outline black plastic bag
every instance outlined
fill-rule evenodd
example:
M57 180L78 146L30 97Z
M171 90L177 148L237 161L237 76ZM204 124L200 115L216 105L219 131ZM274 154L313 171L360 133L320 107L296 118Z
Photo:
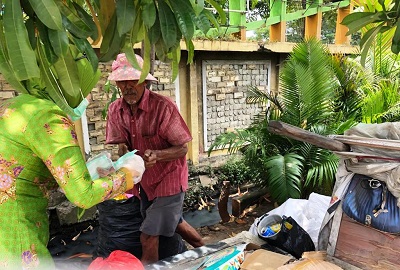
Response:
M94 252L94 257L100 257L107 258L113 251L118 250L127 251L140 259L142 255L142 250L140 240L140 227L143 220L140 210L140 201L136 196L125 200L108 200L96 205L99 212L99 220L98 243L97 247ZM174 236L168 237L160 236L159 243L159 259L163 259L177 254L186 251L187 249L180 235L176 234Z
M315 251L315 246L311 238L307 232L291 217L282 216L281 229L273 237L269 238L264 238L268 244L274 246L287 252L292 255L297 259L301 258L303 252L310 251Z

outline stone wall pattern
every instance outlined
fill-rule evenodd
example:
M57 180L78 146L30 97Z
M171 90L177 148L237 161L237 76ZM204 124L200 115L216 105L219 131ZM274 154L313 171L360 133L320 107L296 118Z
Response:
M263 109L261 105L246 102L247 91L249 86L254 86L263 91L269 91L268 78L270 65L270 61L243 61L233 60L219 61L204 61L203 66L203 76L205 76L206 98L205 102L206 110L206 115L204 116L207 128L206 132L205 151L216 138L220 134L237 129L248 127L252 122L254 116L260 113Z

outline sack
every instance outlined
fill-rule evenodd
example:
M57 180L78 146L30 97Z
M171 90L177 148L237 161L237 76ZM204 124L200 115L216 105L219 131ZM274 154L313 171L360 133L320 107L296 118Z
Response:
M260 219L257 230L260 238L264 239L268 244L272 246L287 252L293 256L298 259L302 256L303 252L310 251L315 251L315 246L309 234L291 217L282 216L280 219L276 217L278 215L266 215ZM266 232L270 229L267 227L273 226L277 224L276 221L280 225L280 229L273 234L267 236ZM263 219L269 220L267 222L263 222Z
M386 184L382 181L377 180L365 175L355 174L350 183L342 204L343 212L349 217L359 222L385 232L394 233L400 233L400 209L397 205L397 198L392 195L387 188Z

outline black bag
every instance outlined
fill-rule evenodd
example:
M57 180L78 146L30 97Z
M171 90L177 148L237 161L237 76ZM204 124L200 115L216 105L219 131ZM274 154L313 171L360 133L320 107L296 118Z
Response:
M292 255L297 259L301 258L303 252L310 251L315 251L315 246L309 234L291 217L282 216L280 230L275 234L271 237L260 237L266 241L270 245L287 252Z
M365 175L355 174L352 179L349 186L343 201L342 208L344 213L349 217L359 222L385 232L394 233L400 233L400 209L397 205L397 198L392 195L387 188L385 182L377 180Z
M99 213L99 220L98 243L96 250L94 252L94 257L108 257L112 251L120 250L129 252L138 258L141 258L142 253L142 249L140 241L140 227L143 220L140 210L140 203L139 199L135 197L124 200L107 200L97 205ZM187 249L180 235L175 233L174 236L170 237L160 236L159 241L159 258L160 260L177 254L186 251Z

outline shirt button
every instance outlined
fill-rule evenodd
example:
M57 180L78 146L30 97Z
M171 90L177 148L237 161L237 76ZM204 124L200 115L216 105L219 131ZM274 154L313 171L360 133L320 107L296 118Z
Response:
M133 137L135 137L134 133L132 136Z

